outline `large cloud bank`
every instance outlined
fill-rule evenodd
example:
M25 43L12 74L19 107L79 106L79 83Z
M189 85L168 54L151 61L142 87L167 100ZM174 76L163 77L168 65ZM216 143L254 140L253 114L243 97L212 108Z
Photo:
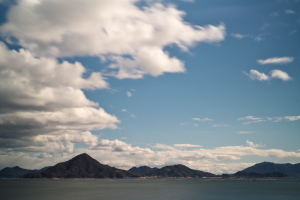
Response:
M165 5L162 1L116 0L20 0L8 10L6 22L0 26L0 33L3 40L0 44L0 168L18 165L27 168L39 168L69 159L79 153L86 152L103 163L122 168L142 165L157 166L181 163L193 168L217 173L226 172L233 172L251 165L251 163L242 163L241 158L249 156L267 157L285 161L300 160L300 152L290 152L277 149L260 149L263 145L247 141L245 146L228 146L209 149L202 147L203 144L175 144L171 146L164 144L157 144L146 147L137 147L119 140L99 139L92 130L117 129L120 121L115 115L106 112L98 102L93 102L86 97L84 90L109 89L109 77L139 79L146 75L159 76L168 73L184 73L186 69L183 61L172 55L165 49L170 46L177 47L186 52L199 42L214 43L224 40L226 33L224 24L199 26L187 23L183 18L185 14L173 5ZM94 72L89 72L82 63L62 61L67 57L90 57L98 57L104 63ZM275 78L290 80L288 75L278 70L273 70L269 76L253 70L249 73L251 78L261 80ZM288 62L276 59L265 60L264 63ZM83 143L88 148L75 148L75 143ZM208 118L193 118L194 121L212 121ZM288 121L298 120L299 116L289 116ZM18 49L7 48L11 45L19 45ZM256 120L249 117L245 120Z

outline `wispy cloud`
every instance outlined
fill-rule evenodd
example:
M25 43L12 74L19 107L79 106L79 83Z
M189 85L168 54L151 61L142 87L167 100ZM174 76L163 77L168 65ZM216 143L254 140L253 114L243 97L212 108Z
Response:
M238 119L238 121L246 121L242 124L244 125L248 125L254 123L265 122L269 121L270 122L274 122L291 121L296 121L300 120L300 115L298 116L291 116L275 117L259 117L249 116L243 117ZM238 132L241 134L246 134L247 130L245 133Z
M131 89L128 91L126 91L126 95L129 97L132 97L133 95L136 91L135 89Z
M203 146L200 145L186 144L175 144L172 146L182 148L198 148Z
M270 77L264 73L262 73L256 70L252 69L251 68L250 73L244 72L244 74L245 74L251 78L253 80L266 81L270 79Z
M283 12L287 13L285 14L292 15L297 13L293 10L288 9Z
M256 144L248 140L246 142L247 146L255 148L264 147L265 147L265 144Z
M284 81L288 81L293 79L285 72L281 70L274 70L270 71L270 75L266 75L266 74L253 69L252 70L251 68L250 73L244 72L242 72L250 78L250 79L255 80L264 81L268 81L272 79L280 79Z
M248 35L237 33L232 33L231 36L238 39L242 39L247 37L251 37L252 36Z
M136 116L126 109L125 108L121 110L121 111L129 114L132 118L136 118Z
M205 118L192 118L193 121L205 122L209 121L213 121L213 119L207 117Z
M158 149L166 149L171 150L175 150L177 149L173 147L165 144L156 143L158 144L156 144L153 146L151 147Z
M272 57L274 58L262 59L257 60L258 63L262 65L269 64L285 64L293 62L294 58L292 57Z
M267 121L263 118L251 116L247 116L245 117L240 118L237 120L242 121L247 121L242 124L247 125L248 125L252 123L257 123Z

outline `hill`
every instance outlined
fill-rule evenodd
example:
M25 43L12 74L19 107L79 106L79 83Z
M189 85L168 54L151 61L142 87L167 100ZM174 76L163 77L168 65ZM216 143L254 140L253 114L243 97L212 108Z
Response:
M253 178L276 178L274 177L279 178L288 177L288 175L284 173L278 172L265 173L261 173L249 172L240 171L232 175L234 177L238 177Z
M84 153L77 156L66 162L59 163L52 167L50 167L40 172L36 173L30 173L23 176L22 178L115 178L136 177L140 176L131 172L130 172L105 165L102 164L88 155Z
M209 173L191 169L183 165L182 165L178 164L180 165L167 166L160 169L157 169L153 171L146 174L145 175L145 176L149 176L163 177L213 177L216 175Z
M296 164L288 164L290 163L283 164L278 164L270 162L263 162L254 165L243 170L242 171L242 172L253 173L265 174L269 173L278 172L286 174L291 177L300 177L300 163Z
M129 171L135 173L142 174L140 175L144 175L146 174L154 171L158 169L159 168L151 168L147 166L142 166L138 167L133 167L127 171Z
M39 171L40 170L32 170L20 168L19 166L14 166L16 167L7 167L1 170L0 173L0 178L19 178L24 175L30 173L35 173Z

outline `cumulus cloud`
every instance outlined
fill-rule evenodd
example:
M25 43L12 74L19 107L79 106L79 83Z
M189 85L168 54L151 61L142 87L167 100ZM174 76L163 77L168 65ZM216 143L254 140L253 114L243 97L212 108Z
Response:
M272 70L270 73L272 78L276 78L280 79L284 81L292 80L292 79L286 72L279 70Z
M77 0L55 1L49 0L39 1L24 0L10 6L7 15L7 20L0 28L1 37L8 43L19 45L20 50L10 50L4 43L0 42L0 140L3 148L14 150L18 148L30 151L56 151L69 152L74 151L74 143L83 143L90 148L99 148L104 141L94 147L98 138L89 131L111 128L116 129L119 121L117 117L108 113L96 103L85 97L84 90L108 89L109 85L103 76L114 76L118 78L141 78L147 74L158 76L168 72L173 73L185 72L184 62L170 55L164 48L171 45L177 46L184 51L198 42L214 43L224 40L225 34L225 24L215 26L211 25L202 26L192 25L184 21L184 12L179 10L172 4L165 5L157 1L149 1L142 7L137 6L138 0L117 0L91 1ZM78 62L71 63L64 61L64 57L74 57L77 56L98 56L107 67L98 70L99 72L87 72L84 66ZM131 96L135 90L127 91L127 95ZM120 146L121 142L115 141ZM53 148L48 148L51 143Z
M293 62L294 58L292 57L272 57L274 58L269 58L264 60L262 59L257 60L258 63L262 65L269 64L285 64Z
M6 45L0 42L0 77L1 81L0 86L0 139L1 147L27 150L34 151L68 151L73 150L74 143L81 142L87 144L87 137L94 141L89 143L95 143L95 137L91 133L86 131L110 128L115 129L119 120L114 116L109 114L102 108L98 107L98 103L93 102L86 98L83 89L104 89L109 87L107 82L100 73L96 72L91 73L89 77L83 78L86 69L80 63L58 62L55 59L43 57L37 57L31 54L28 50L20 49L19 51L7 49Z
M223 23L217 26L210 25L204 26L194 26L183 21L184 12L179 10L173 5L164 5L155 1L150 1L149 4L141 8L135 5L138 1L128 0L121 1L117 0L91 1L77 0L55 1L50 0L40 1L27 1L21 1L10 9L7 16L8 22L1 26L0 30L8 42L12 42L10 38L16 38L18 44L30 50L36 56L68 57L75 56L98 56L109 62L107 75L115 76L120 79L127 78L131 78L135 79L140 78L147 74L154 76L162 75L165 73L179 73L185 71L184 63L177 58L170 56L168 52L163 49L170 45L176 45L185 51L198 42L219 42L225 39L225 27Z

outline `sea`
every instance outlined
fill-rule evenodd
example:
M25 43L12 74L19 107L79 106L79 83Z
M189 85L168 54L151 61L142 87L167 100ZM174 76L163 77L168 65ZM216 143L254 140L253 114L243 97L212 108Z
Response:
M231 180L183 179L176 179L0 179L0 199L3 200L300 200L300 180L289 180L285 179L277 180Z

